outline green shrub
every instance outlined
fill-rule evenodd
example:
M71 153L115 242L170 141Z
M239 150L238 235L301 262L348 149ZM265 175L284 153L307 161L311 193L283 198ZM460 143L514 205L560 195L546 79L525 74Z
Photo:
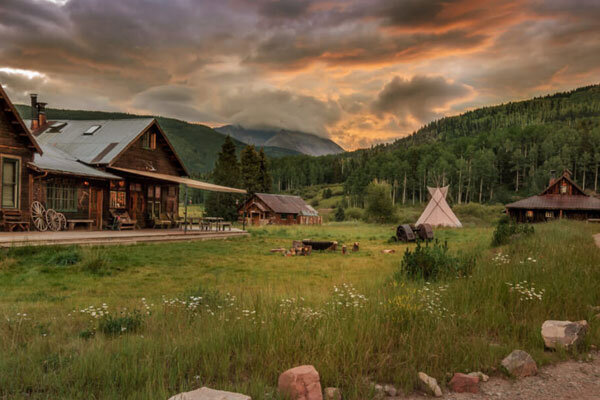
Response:
M498 246L510 243L511 238L517 235L529 235L534 233L534 227L530 225L522 224L518 224L512 220L505 216L499 220L493 233L492 242L492 246Z
M343 207L339 206L338 207L336 210L335 215L334 214L335 221L340 222L345 220L345 212Z
M121 316L106 315L99 320L98 326L98 330L104 334L110 336L114 336L138 331L142 327L143 317L142 315L137 309L129 313L121 313Z
M322 195L323 199L327 199L331 198L333 194L331 189L329 188L327 188L323 190L323 194Z
M443 276L467 276L471 271L474 264L474 259L470 258L462 258L450 255L448 250L447 241L442 246L437 239L433 243L427 242L423 245L419 240L416 247L413 251L407 248L404 255L401 263L400 270L395 273L395 280L402 280L404 276L414 279L434 280Z
M397 218L395 214L395 209L392 202L391 193L391 188L390 184L373 181L366 187L366 200L367 204L366 211L366 216L369 221L382 223L389 222L394 222Z
M96 248L92 248L85 252L80 264L80 268L81 270L92 274L101 276L110 275L112 271L110 259L106 252L101 249Z
M315 198L316 199L311 200L310 205L313 207L317 207L319 204L319 200Z
M364 215L364 210L360 208L352 207L351 208L347 208L344 210L345 214L345 219L348 220L362 220Z
M47 259L47 264L61 266L66 266L73 265L77 263L81 260L81 253L78 247L71 247L70 248L62 249L55 252Z

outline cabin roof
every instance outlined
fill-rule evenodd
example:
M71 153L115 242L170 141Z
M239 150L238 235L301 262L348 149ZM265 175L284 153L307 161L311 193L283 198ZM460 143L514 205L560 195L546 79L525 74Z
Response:
M38 153L42 153L42 150L39 144L36 140L27 126L30 125L25 123L10 100L8 96L0 84L0 105L7 113L11 114L13 118L15 123L19 128L27 139L30 144ZM6 107L2 106L2 102L4 102Z
M272 194L256 193L255 196L271 209L274 213L295 214L299 214L305 216L318 216L318 212L312 207L306 203L303 199L298 196Z
M73 157L57 148L50 145L41 145L44 154L35 154L33 161L29 163L32 167L40 170L57 173L100 179L108 179L121 180L121 178L115 175L86 165L78 161Z
M584 195L573 195L548 194L544 195L539 195L520 200L506 205L506 208L519 209L537 209L560 210L600 210L600 199Z
M156 121L152 118L137 118L135 119L107 120L61 120L51 121L43 128L35 131L38 142L42 145L52 146L87 164L95 164L100 165L109 164L123 151L143 132ZM90 134L84 134L94 127L99 127Z

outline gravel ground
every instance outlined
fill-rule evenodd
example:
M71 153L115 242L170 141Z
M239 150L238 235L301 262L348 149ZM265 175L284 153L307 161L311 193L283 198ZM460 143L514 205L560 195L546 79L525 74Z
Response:
M547 366L540 369L537 376L517 380L513 380L501 377L490 377L489 381L480 384L480 394L471 394L446 392L441 399L464 400L497 399L542 400L595 400L600 399L600 352L591 353L589 362L569 361ZM398 400L414 400L427 398L423 395L415 394L408 397L399 397Z

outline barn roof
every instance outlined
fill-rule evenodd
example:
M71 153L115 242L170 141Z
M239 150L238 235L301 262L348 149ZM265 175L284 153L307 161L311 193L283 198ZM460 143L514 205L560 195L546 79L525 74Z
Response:
M34 132L39 143L43 145L50 145L57 148L83 162L89 164L108 164L124 150L128 147L131 142L154 123L154 118L138 118L134 119L110 120L62 120L50 121L47 126ZM94 131L90 134L84 133Z
M33 161L29 163L32 167L39 170L70 175L101 179L108 179L121 180L121 178L115 175L86 165L78 161L73 157L55 147L48 145L42 145L43 154L35 154Z
M318 212L312 207L306 203L303 199L298 196L272 194L256 193L255 196L268 206L274 213L294 214L298 214L306 216L318 216Z
M574 196L555 194L548 194L544 195L539 195L520 200L506 205L506 208L519 209L531 209L566 210L600 210L600 199L584 195L572 195Z

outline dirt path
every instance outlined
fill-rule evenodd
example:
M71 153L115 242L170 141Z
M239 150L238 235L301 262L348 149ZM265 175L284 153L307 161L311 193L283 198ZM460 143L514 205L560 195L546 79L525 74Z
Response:
M450 393L444 393L442 399L463 400L498 399L541 400L595 400L600 399L600 353L593 353L591 362L568 361L541 368L537 376L525 378L521 380L514 380L498 377L491 377L489 381L480 384L480 394ZM405 399L410 400L424 399L424 396L416 395Z
M595 234L597 235L594 235L595 242L598 247L600 247L600 234Z

